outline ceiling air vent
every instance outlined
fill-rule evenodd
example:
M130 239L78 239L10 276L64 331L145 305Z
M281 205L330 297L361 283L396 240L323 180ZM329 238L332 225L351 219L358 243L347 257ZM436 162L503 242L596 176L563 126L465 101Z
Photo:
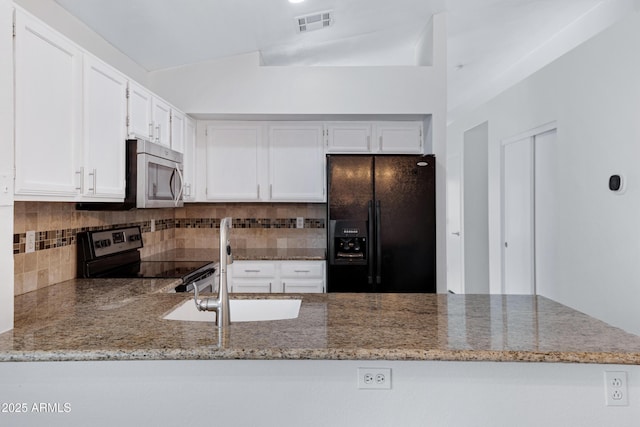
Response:
M297 32L302 33L317 30L329 27L333 22L333 10L319 12L303 16L295 17Z

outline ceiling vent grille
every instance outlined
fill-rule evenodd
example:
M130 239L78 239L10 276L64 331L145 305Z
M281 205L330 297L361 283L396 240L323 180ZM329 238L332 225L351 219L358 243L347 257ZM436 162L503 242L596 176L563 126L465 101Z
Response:
M327 11L319 12L303 16L295 17L296 26L298 33L303 33L320 29L327 28L333 24L333 13L332 9Z

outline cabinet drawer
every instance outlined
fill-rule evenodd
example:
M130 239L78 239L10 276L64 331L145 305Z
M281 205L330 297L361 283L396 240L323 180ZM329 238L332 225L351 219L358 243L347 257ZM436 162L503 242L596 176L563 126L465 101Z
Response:
M305 263L283 262L281 266L281 277L296 278L323 278L324 274L323 262L311 263Z
M273 285L272 281L268 280L240 280L234 279L232 282L231 292L236 293L271 293Z
M292 279L288 280L282 280L282 293L324 293L324 281L319 279L315 280L299 280Z
M234 262L232 265L234 278L239 277L245 278L258 277L275 277L276 273L275 263L267 263L245 262Z

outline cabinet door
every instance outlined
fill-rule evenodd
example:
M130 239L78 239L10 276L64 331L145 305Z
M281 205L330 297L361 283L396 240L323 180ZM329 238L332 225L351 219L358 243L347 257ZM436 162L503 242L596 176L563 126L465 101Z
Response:
M153 120L151 114L152 94L141 86L129 80L128 103L128 112L129 116L128 123L128 130L129 138L137 138L147 140L152 140L153 136Z
M84 179L82 187L84 196L100 198L112 198L116 200L122 200L125 195L125 148L127 104L126 94L127 82L126 78L114 69L95 58L86 55L84 63L84 105L83 136L84 160L83 164L84 174Z
M176 151L184 153L185 125L185 120L186 118L184 114L172 108L171 113L171 148Z
M386 153L412 153L421 154L423 150L422 123L418 122L379 122L376 124L377 134L377 138L379 146L379 152Z
M273 201L308 201L313 202L323 201L325 196L324 163L324 153L322 139L322 125L271 125L269 129L269 199Z
M169 104L156 97L152 97L151 103L153 124L153 133L155 142L168 147L171 147L171 108Z
M331 153L346 153L371 152L371 123L361 122L332 122L327 124L327 151Z
M196 193L196 160L196 122L188 117L185 117L184 126L184 190L184 201L194 201Z
M82 66L81 51L71 42L35 19L20 11L16 11L15 62L15 194L27 200L43 200L37 196L63 200L75 197L78 193L80 178L79 170L81 155L80 145L82 110Z
M262 142L262 127L253 125L221 126L214 125L207 127L206 140L206 198L210 201L216 200L237 201L257 201L260 197L260 185L259 181L261 166L258 160Z

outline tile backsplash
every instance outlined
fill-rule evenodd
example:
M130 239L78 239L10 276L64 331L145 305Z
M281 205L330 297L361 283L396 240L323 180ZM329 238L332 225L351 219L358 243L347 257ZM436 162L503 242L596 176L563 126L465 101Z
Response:
M126 211L76 211L74 203L50 202L24 202L16 201L14 207L14 236L13 243L15 275L14 295L19 295L76 277L76 236L78 232L124 226L139 225L143 233L142 257L177 248L216 248L218 244L218 233L220 221L223 217L230 216L234 218L234 245L240 248L294 247L325 248L326 204L289 203L285 204L242 203L207 204L189 204L177 209L145 209ZM26 253L26 232L32 230L36 232L35 252ZM296 228L297 217L304 217L304 228Z

